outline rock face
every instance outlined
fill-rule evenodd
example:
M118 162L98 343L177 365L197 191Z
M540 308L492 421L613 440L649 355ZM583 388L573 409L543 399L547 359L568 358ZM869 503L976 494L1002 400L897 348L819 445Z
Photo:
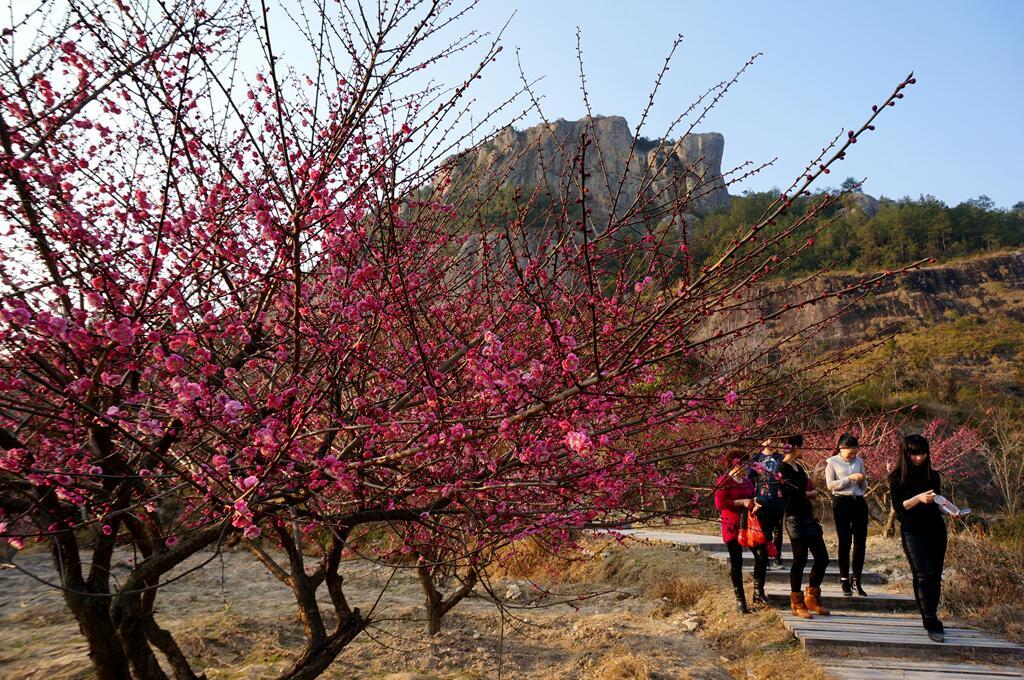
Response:
M896 325L901 325L908 330L929 326L940 321L972 315L989 315L997 312L1011 318L1024 320L1024 252L1018 252L923 268L889 280L840 316L836 322L824 328L817 338L828 346L839 347L873 336ZM831 298L820 304L805 307L794 313L801 317L791 323L799 327L820 321L841 311L841 301ZM821 279L814 286L814 292L843 289L872 275L833 276ZM785 328L769 328L769 332L782 333ZM799 302L796 298L780 301L795 304ZM771 310L758 310L762 314Z
M720 133L689 134L680 141L636 139L626 120L620 116L599 117L570 121L560 119L548 125L540 125L521 131L507 127L487 142L446 161L446 173L453 187L464 186L467 176L484 192L497 184L523 188L526 193L537 187L550 188L555 195L562 195L566 177L580 148L580 140L585 133L594 143L586 149L585 167L590 176L587 181L589 206L595 217L608 217L613 211L620 217L627 214L639 195L657 221L666 220L676 197L687 200L682 212L700 215L729 207L729 197L721 173L724 138ZM575 188L569 187L568 194L572 196Z
M849 210L862 212L867 218L872 218L879 212L880 206L880 202L872 196L861 192L854 192L845 197L844 204Z

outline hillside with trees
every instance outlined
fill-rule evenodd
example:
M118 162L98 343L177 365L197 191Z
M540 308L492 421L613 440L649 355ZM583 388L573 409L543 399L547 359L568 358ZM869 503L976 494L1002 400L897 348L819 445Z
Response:
M842 190L855 190L831 208L820 212L812 223L818 228L832 224L815 235L815 242L791 261L788 272L805 272L827 267L843 270L869 271L902 266L928 257L940 262L1024 245L1024 200L1007 209L997 208L992 200L983 195L951 207L932 195L910 198L875 200L856 191L858 183L851 178L843 183ZM738 229L755 222L781 193L775 189L733 196L728 210L714 213L702 219L691 244L692 255L698 263L728 245ZM794 200L792 210L800 216L832 190L826 190Z

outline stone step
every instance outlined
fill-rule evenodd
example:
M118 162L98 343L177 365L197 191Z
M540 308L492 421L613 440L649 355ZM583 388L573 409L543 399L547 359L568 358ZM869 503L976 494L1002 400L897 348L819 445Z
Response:
M914 661L902 659L857 658L849 660L849 665L825 662L820 664L823 670L830 675L841 680L875 680L882 678L897 680L1010 680L1024 678L1024 668L1013 666L935 661Z
M916 617L874 616L843 613L804 619L785 612L780 615L784 623L812 654L828 657L864 656L921 660L954 659L995 660L1024 660L1024 647L972 628L947 625L944 643L932 642ZM851 659L850 667L858 668L860 659ZM891 677L877 675L873 677Z
M916 601L912 596L890 592L878 591L869 592L869 597L854 596L850 597L844 596L838 586L823 583L822 592L822 605L828 609L840 611L875 612L892 612L913 613L918 611ZM790 606L790 588L784 584L772 584L766 586L766 593L770 601L777 606L788 610Z

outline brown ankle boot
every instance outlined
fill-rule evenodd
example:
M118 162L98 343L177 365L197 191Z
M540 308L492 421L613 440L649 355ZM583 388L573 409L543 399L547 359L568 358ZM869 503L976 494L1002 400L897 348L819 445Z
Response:
M820 587L816 587L808 586L806 590L806 596L805 601L807 609L816 614L823 615L829 615L830 611L822 606L821 599L821 592Z
M791 593L791 607L793 614L799 617L810 619L814 617L805 605L804 600L804 594L800 592Z

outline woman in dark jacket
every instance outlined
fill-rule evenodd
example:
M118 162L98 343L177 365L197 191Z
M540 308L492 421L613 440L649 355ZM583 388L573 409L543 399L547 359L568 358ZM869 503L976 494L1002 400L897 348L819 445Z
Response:
M934 498L941 493L941 481L938 473L931 468L928 441L920 435L908 435L902 440L898 457L889 478L892 507L900 521L903 548L913 573L914 592L925 629L932 641L944 642L943 625L937 614L941 591L941 580L947 544L947 533L944 518Z
M790 572L791 598L791 607L794 614L804 618L812 618L811 612L827 616L830 611L822 606L820 588L829 560L820 523L814 517L811 501L817 494L810 483L807 473L799 463L802 457L803 435L791 435L784 440L785 449L783 461L779 469L781 476L781 489L785 511L785 524L793 553L793 561ZM807 563L809 551L814 559L805 596L801 590L803 571Z
M755 510L754 493L754 484L747 478L743 463L746 456L742 450L735 449L729 451L722 462L727 471L716 479L714 498L715 506L720 512L722 538L729 552L730 572L738 612L745 614L749 612L746 602L742 579L743 550L738 539L743 512Z

